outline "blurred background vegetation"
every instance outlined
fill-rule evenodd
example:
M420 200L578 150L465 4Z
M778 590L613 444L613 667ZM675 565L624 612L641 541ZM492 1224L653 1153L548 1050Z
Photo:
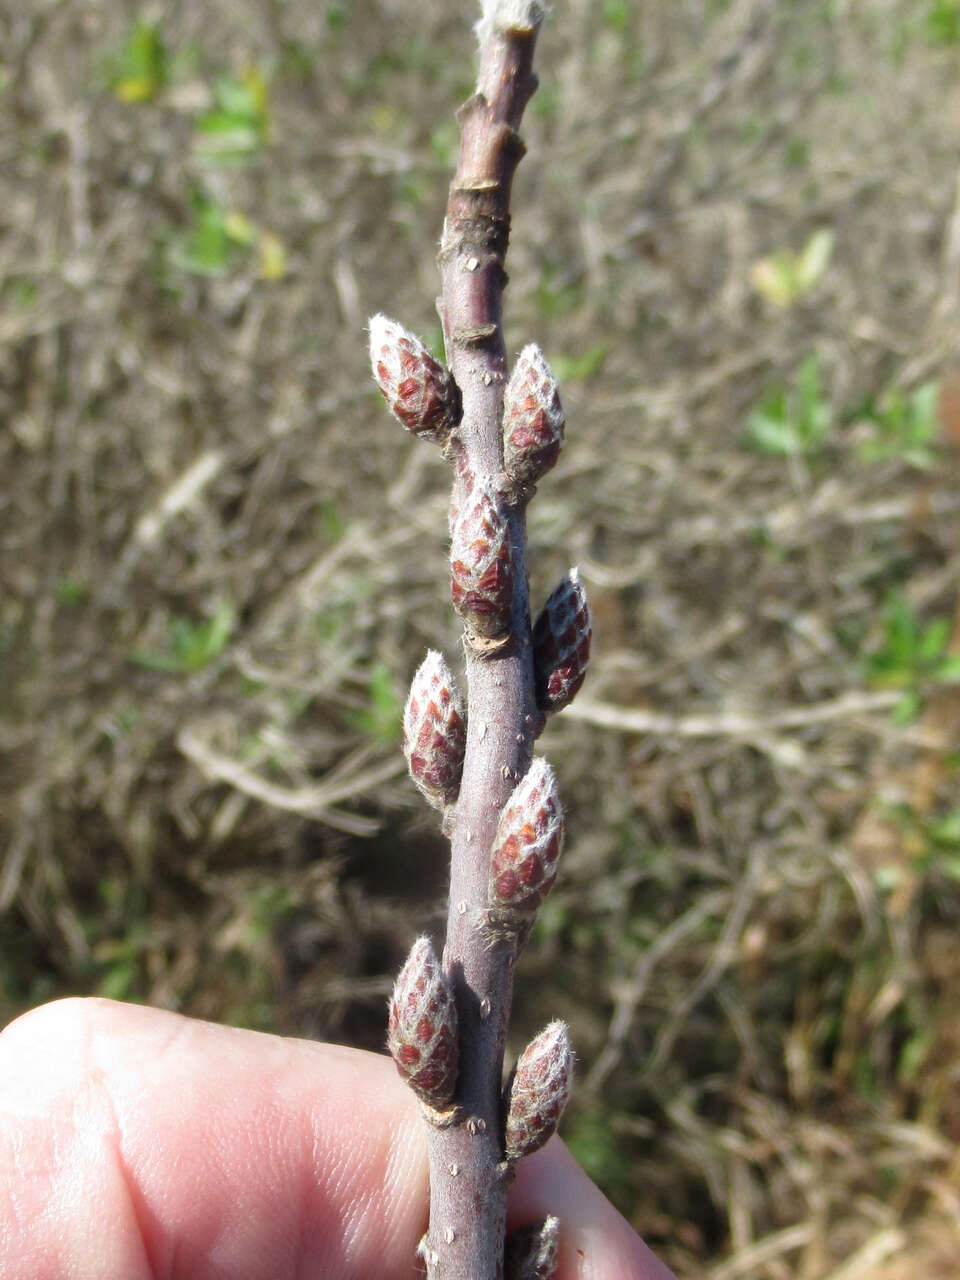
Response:
M573 1023L580 1083L564 1135L591 1174L680 1275L725 1280L956 1278L960 1225L960 490L960 0L554 0L516 188L506 324L510 351L537 340L562 378L569 445L530 512L533 600L577 562L595 608L595 665L582 695L544 735L570 811L564 869L520 969L513 1048L558 1012ZM442 928L445 842L404 776L397 729L408 680L429 645L457 658L458 634L445 598L446 468L388 419L367 372L365 319L383 309L439 347L434 255L457 142L454 108L472 90L471 14L439 0L173 0L140 8L126 0L0 1L0 1022L61 993L101 993L249 1026L381 1048L391 980L416 931Z

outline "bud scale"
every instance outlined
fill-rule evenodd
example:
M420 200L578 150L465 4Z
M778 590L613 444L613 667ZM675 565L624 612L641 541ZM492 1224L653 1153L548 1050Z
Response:
M510 479L523 486L534 484L556 464L563 442L565 418L559 395L558 385L540 349L533 343L523 349L505 390L504 403L504 468Z
M460 786L466 737L464 706L456 682L441 654L430 650L413 678L403 717L403 737L404 751L413 781L431 805L441 808L456 801Z
M423 936L417 939L396 981L390 1004L388 1023L388 1047L400 1074L422 1100L438 1111L448 1107L455 1089L458 1065L458 1043L456 1009L448 981L428 937Z
M390 410L406 429L422 438L442 443L460 420L462 410L460 390L449 371L432 357L418 337L379 313L370 319L370 353L373 375Z
M572 1083L574 1057L570 1044L568 1027L561 1021L553 1021L527 1046L520 1057L509 1087L505 1139L506 1160L513 1162L533 1153L544 1145L556 1129L569 1097Z
M454 606L472 633L485 638L501 636L508 629L513 593L513 570L508 527L489 489L482 487L467 496L463 494L453 525L451 547L451 594Z
M564 824L555 774L547 761L539 757L534 759L527 773L515 789L501 812L490 858L489 902L502 924L511 916L518 926L535 913L546 897L556 878L557 866L563 844Z
M541 711L558 712L571 702L583 683L589 660L592 635L592 619L584 588L579 578L578 570L574 567L553 591L537 618L533 628L533 653L537 705Z

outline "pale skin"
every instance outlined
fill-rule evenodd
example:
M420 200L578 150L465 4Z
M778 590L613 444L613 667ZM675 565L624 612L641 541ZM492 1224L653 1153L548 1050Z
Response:
M428 1179L424 1129L415 1100L386 1057L351 1049L227 1028L148 1008L106 1001L70 999L39 1007L0 1032L0 1273L8 1280L404 1280L415 1275L413 1253L427 1223ZM559 1280L675 1280L569 1156L558 1138L522 1163L508 1203L511 1227L554 1212L562 1221Z

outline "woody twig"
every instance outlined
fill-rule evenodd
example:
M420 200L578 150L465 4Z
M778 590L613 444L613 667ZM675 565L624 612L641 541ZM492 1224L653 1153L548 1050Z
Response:
M525 149L517 130L536 83L531 60L545 12L537 0L483 0L477 91L459 111L461 142L457 171L450 190L439 256L443 293L438 301L449 369L433 359L418 338L379 314L369 322L374 376L394 416L412 433L441 447L454 472L451 512L451 599L463 625L468 697L466 707L444 657L431 651L414 677L404 716L405 751L413 780L429 802L440 810L451 845L451 877L446 939L441 961L428 938L417 939L396 985L390 1009L388 1043L398 1069L420 1098L427 1123L431 1181L429 1227L419 1249L430 1280L544 1280L555 1272L560 1224L552 1216L505 1238L506 1193L517 1162L544 1144L557 1126L571 1086L573 1057L566 1025L555 1020L524 1051L504 1087L503 1064L515 962L556 875L563 842L563 818L554 771L532 751L548 715L566 707L584 680L591 639L590 613L575 569L560 582L531 626L526 564L526 510L539 482L559 458L565 423L557 383L537 346L524 347L508 380L501 314L512 178Z

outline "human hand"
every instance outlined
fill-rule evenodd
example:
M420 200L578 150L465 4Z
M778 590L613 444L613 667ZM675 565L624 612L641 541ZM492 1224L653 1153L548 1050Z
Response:
M0 1274L7 1280L280 1280L309 1276L332 1280L396 1280L414 1275L414 1251L427 1223L428 1180L423 1127L416 1103L387 1058L347 1048L271 1036L195 1021L172 1013L97 999L70 999L39 1007L0 1032ZM554 1213L561 1218L560 1280L674 1280L555 1139L521 1164L509 1201L510 1224L517 1225Z

